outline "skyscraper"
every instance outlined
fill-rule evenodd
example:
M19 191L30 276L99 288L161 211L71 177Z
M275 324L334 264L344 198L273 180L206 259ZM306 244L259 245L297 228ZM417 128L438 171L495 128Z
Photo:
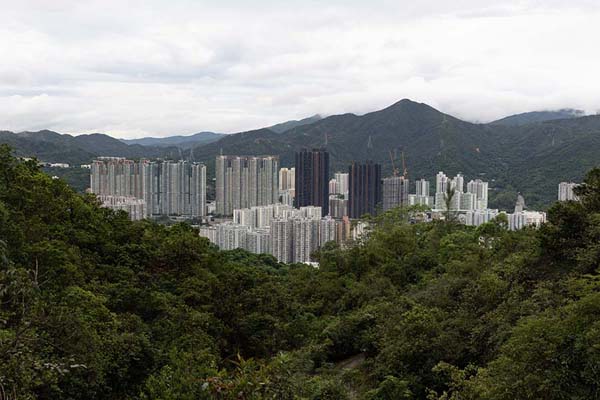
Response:
M349 193L348 214L350 218L358 218L367 213L372 214L376 214L376 208L381 205L382 197L381 165L370 161L364 164L354 163L349 167Z
M401 206L402 207L409 205L409 180L404 178L403 176L391 176L383 179L382 185L383 187L383 212L393 208Z
M296 153L295 156L295 206L300 207L312 205L321 207L323 216L328 215L329 186L328 188L329 176L329 153L324 150L314 149L310 151L304 150Z
M241 156L221 155L216 157L216 213L222 215L232 215L234 209L245 208L261 205L267 205L276 203L278 199L278 169L279 161L277 156Z

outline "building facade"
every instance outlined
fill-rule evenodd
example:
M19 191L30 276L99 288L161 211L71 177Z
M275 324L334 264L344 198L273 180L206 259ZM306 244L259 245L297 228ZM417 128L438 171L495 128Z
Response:
M98 195L124 197L131 197L145 201L145 217L168 216L180 216L190 218L197 218L206 215L206 167L202 164L185 161L154 161L142 160L137 162L123 158L109 157L102 157L93 161L90 170L90 183L91 191Z
M561 182L558 187L558 201L577 201L578 197L575 195L573 190L579 185L572 182Z
M239 156L221 155L216 157L216 211L218 215L228 216L232 215L234 209L278 203L279 193L279 159L275 156Z
M386 211L396 207L405 207L409 205L409 180L404 178L403 176L391 176L383 179L382 183L383 197L383 211Z
M359 218L366 213L374 215L382 202L382 192L381 165L370 162L362 164L354 163L349 167L349 191L348 214L350 218Z
M328 214L329 202L329 154L326 150L314 149L300 151L295 154L295 195L294 204L296 207L311 206L316 206L321 207L323 216Z

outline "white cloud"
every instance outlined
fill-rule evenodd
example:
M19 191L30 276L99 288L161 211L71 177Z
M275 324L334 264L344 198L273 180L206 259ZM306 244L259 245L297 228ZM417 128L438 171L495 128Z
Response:
M20 130L51 129L68 133L105 132L119 137L160 136L209 130L225 132L241 131L314 114L362 113L382 108L404 97L425 102L445 112L470 120L487 121L512 113L541 109L576 107L593 113L600 108L600 55L596 50L600 44L600 6L594 1L516 1L499 3L485 0L399 2L303 1L214 2L189 0L129 2L64 0L15 2L6 0L0 18L0 108L0 129Z

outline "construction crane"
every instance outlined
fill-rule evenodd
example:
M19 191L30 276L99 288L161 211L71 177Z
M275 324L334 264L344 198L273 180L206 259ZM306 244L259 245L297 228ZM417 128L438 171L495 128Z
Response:
M399 171L395 166L394 157L391 150L389 150L389 154L392 166L392 170L393 176L398 176L399 172Z
M392 170L393 176L399 176L399 170L395 165L395 158L390 149L389 153L392 166ZM403 172L402 176L406 179L408 176L408 169L407 171L405 160L404 153L402 150L401 155Z

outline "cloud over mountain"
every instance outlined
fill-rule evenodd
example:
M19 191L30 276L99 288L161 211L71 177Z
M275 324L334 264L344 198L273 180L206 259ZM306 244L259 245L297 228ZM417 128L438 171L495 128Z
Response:
M137 1L124 6L122 2L61 0L46 2L30 0L4 7L0 20L0 54L4 60L0 67L0 129L16 130L52 129L73 133L101 131L120 137L165 136L173 132L196 132L203 129L221 132L241 131L314 114L361 113L384 106L404 96L428 103L468 120L487 121L524 110L572 107L595 113L600 103L599 54L592 50L600 45L600 5L592 1L524 1L503 3L467 0L460 3L428 0L410 7L390 1L358 2L249 2Z

